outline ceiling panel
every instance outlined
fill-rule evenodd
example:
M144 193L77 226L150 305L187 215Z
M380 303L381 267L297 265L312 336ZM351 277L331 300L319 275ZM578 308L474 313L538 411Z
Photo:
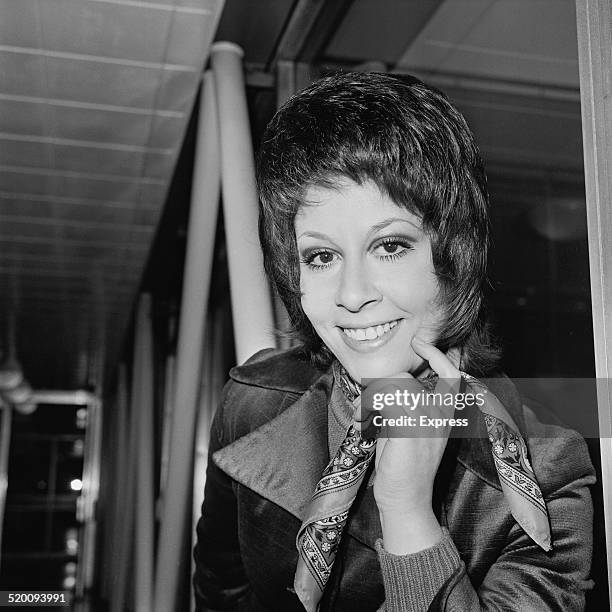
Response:
M52 177L46 176L32 176L28 174L11 172L4 170L0 170L0 191L6 191L27 192L37 194L41 194L51 193L53 189L53 181Z
M82 140L88 142L103 142L115 144L146 146L148 141L153 140L159 142L165 139L156 135L157 125L157 117L152 111L144 112L131 112L127 109L123 111L113 110L95 109L53 105L50 109L53 115L52 131L51 135L58 136L71 140ZM185 120L185 114L179 114L164 118L164 123L169 125L169 129L174 136L172 143L168 148L175 148L180 141Z
M82 262L76 261L68 261L60 255L54 258L40 259L36 262L37 276L42 276L50 278L66 278L83 279L82 270ZM100 277L103 279L127 279L138 280L140 275L139 271L105 265L104 262L90 262L92 266L92 277ZM31 260L25 259L12 259L7 258L0 266L0 272L10 279L12 275L23 273L23 270L29 267Z
M175 11L178 9L182 9L187 14L197 15L206 14L210 14L211 8L211 2L202 2L202 0L146 0L147 3L151 5L157 5L162 10ZM113 3L122 0L96 0L101 2L105 2L109 1Z
M524 82L578 88L578 66L575 9L573 0L531 0L527 2L512 0L445 0L398 62L397 66L406 70L412 69L508 80L514 82Z
M93 198L103 200L139 201L141 190L141 184L145 181L155 181L157 188L161 186L158 179L147 179L139 178L137 182L129 177L113 175L104 175L93 172L86 173L60 171L50 168L46 169L4 166L0 168L0 190L42 194L56 194L68 197L74 197Z
M29 102L22 99L8 99L0 94L0 132L12 133L28 135L46 135L47 123L47 109L45 104Z
M167 64L194 66L197 70L199 66L198 62L194 65L194 58L204 57L210 44L210 36L202 36L201 19L195 19L192 13L186 11L184 12L176 12L170 25L168 41L165 60Z
M57 257L59 253L68 260L83 260L83 268L87 268L89 274L90 267L88 262L102 260L138 257L144 257L148 249L148 245L133 243L127 243L110 239L98 242L85 241L81 240L75 241L64 240L60 248L55 237L47 235L32 237L20 237L4 235L0 237L0 246L4 257L5 253L26 253L40 257ZM138 264L143 264L142 260L138 259L133 265L138 269ZM121 265L132 264L132 260L123 260Z
M325 50L326 57L346 61L362 61L377 60L394 65L410 42L416 37L440 4L441 0L422 0L418 2L408 2L401 0L356 0L351 7Z
M132 222L126 223L123 231L117 231L117 227L114 223L77 220L54 217L48 217L0 214L0 222L8 233L24 237L32 236L36 237L42 234L52 235L56 237L61 237L71 240L86 240L91 242L113 240L121 242L129 235L149 236L156 230L149 225L139 225Z
M44 97L46 89L45 84L44 58L39 55L10 52L5 50L0 50L0 72L2 79L0 93L5 94L14 94L24 96L33 96Z
M137 201L148 206L155 205L161 207L165 199L166 194L166 190L157 184L149 183L140 183L138 187Z
M163 114L158 114L150 118L151 128L147 142L148 146L161 149L169 149L178 150L183 138L183 132L178 130L176 126L185 124L187 115L182 115L181 119L171 115Z
M497 54L506 53L550 64L576 63L576 24L575 3L571 0L531 0L527 2L518 2L514 0L498 0L491 5L466 38L466 42L486 51L492 51Z
M137 178L142 174L145 154L141 151L128 151L119 149L75 146L66 146L54 144L53 149L53 167L59 170L72 170L78 172L86 172L94 168L103 168L105 172L113 175Z
M42 43L47 50L69 52L122 60L137 60L156 63L163 62L165 58L165 49L163 45L149 43L166 39L173 17L173 12L165 10L143 10L142 7L98 2L84 2L80 0L54 0L41 3L41 15L44 26Z
M22 326L18 331L18 352L32 384L55 388L73 388L93 381L86 371L98 361L100 346L106 347L108 364L116 359L171 178L223 4L223 0L180 0L163 2L152 0L0 0L0 255L0 316L14 310Z
M445 92L463 113L475 135L482 153L487 160L493 162L519 164L544 168L564 168L582 171L582 132L579 100L546 99L508 93L487 92L446 87Z
M39 138L35 140L26 141L0 136L0 166L51 167L59 170L88 172L93 168L104 168L105 172L120 176L154 178L162 180L171 172L175 161L173 151L165 152L149 151L144 147L134 147L136 150L110 146L105 147L100 145L92 146L69 145L59 144L51 139L44 140Z
M37 3L30 0L19 0L20 5L19 10L15 10L15 0L0 0L0 11L2 15L2 19L0 19L0 41L2 45L17 46L22 45L28 47L37 48L39 44L39 37L40 31L38 17L39 16Z
M44 143L22 142L0 137L0 166L21 166L44 167L48 166L51 162L52 156L52 146Z
M200 76L199 71L184 71L167 69L161 72L159 87L156 95L155 106L160 109L187 113L191 110L193 103L193 92L199 82Z
M68 58L46 57L44 63L48 85L44 93L52 98L66 98L74 101L151 108L155 106L155 98L163 69L117 63L106 63Z
M40 210L40 215L45 216L50 211L56 210L67 219L76 219L80 218L89 219L114 219L118 222L125 223L130 219L140 219L152 224L158 213L157 206L137 202L109 201L79 198L71 198L63 196L39 195L0 191L0 209L9 215L13 211L21 211L26 215L28 210Z
M168 176L172 172L174 165L174 157L166 153L148 152L144 154L143 176L147 177L154 178L160 178Z

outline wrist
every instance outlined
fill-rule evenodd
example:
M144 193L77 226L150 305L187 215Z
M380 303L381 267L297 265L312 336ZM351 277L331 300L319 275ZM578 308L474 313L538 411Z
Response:
M431 507L427 509L421 509L417 511L391 511L387 510L379 512L382 529L383 546L387 552L397 555L411 554L436 545L442 540L444 533Z
M433 492L431 488L398 497L389 495L385 496L377 494L375 482L374 498L380 515L388 517L426 517L433 514L432 503Z

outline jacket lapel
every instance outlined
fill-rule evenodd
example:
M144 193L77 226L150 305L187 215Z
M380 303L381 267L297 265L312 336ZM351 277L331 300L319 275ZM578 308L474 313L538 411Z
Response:
M316 485L329 461L327 438L327 409L333 376L329 372L324 375L293 404L278 416L227 446L214 453L213 459L217 466L238 482L287 511L302 522ZM378 513L371 486L363 486L353 507L354 514L349 523L347 532L365 545L374 548L374 543L382 534Z
M327 444L327 403L331 386L331 372L323 375L293 404L278 416L215 453L212 458L218 466L232 478L302 520L314 489L329 459Z

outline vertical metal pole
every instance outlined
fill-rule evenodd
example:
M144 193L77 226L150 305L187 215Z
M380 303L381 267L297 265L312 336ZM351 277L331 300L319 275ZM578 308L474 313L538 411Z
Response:
M105 418L103 436L103 446L101 453L105 458L104 467L101 472L101 494L104 500L104 522L103 533L98 532L97 542L99 551L96 553L100 561L98 590L101 598L105 601L110 601L114 577L113 572L108 570L114 566L115 554L117 514L116 512L117 500L119 494L116 476L118 458L120 453L118 431L119 433L120 409L116 395L112 400L106 399L106 406L110 406Z
M203 500L203 493L206 480L207 455L209 442L210 424L214 407L211 402L213 394L211 386L211 377L212 363L215 358L212 338L211 329L214 324L210 319L210 311L207 323L203 353L203 360L201 378L201 384L198 401L198 408L194 449L193 489L192 496L191 549L196 544L196 535L195 530L198 519L201 513L201 507ZM192 592L190 599L190 608L191 612L195 611L195 599ZM193 577L195 569L194 560L192 556L190 573Z
M612 60L612 0L577 0L576 5L584 158L587 219L596 376L598 380L598 407L604 510L608 569L612 568L612 386L609 381L612 374L612 205ZM612 602L612 581L609 581L610 597Z
M205 485L210 433L210 428L215 411L218 405L226 374L223 370L223 348L224 344L223 329L223 323L221 314L218 310L212 313L209 322L202 376L194 457L193 500L192 545L195 545L195 527L201 513L201 508L204 498L204 489Z
M111 612L123 612L131 606L131 598L134 590L127 587L131 584L131 571L134 546L133 529L135 518L135 488L137 477L137 466L138 458L135 451L138 443L138 412L133 397L130 397L129 408L129 422L126 440L127 444L125 452L125 470L122 476L122 520L119 525L119 546L115 571L117 582L110 608ZM124 388L127 395L127 383Z
M119 369L117 395L115 405L115 420L112 434L115 444L113 479L115 493L112 504L109 525L110 548L107 559L105 573L109 577L111 610L113 602L118 602L118 591L120 583L121 568L127 566L127 562L122 557L127 548L121 544L122 526L126 518L127 481L128 449L128 431L129 427L128 412L127 374L125 364L121 364Z
M135 573L134 586L135 604L134 608L136 612L150 612L152 608L154 564L154 519L153 468L154 464L153 447L153 347L150 315L151 311L151 296L144 293L140 299L137 313L132 400L132 407L137 413L137 445L135 449L137 458L135 549Z
M217 220L220 180L218 148L217 119L215 107L214 81L210 72L206 72L203 81L197 139L180 317L176 364L174 411L172 424L167 486L163 507L159 538L156 572L154 606L155 612L170 612L176 609L176 600L180 574L189 570L183 547L187 527L186 520L190 506L191 472L198 391L199 387L203 334L212 269L214 242Z
M168 477L168 466L170 450L172 420L174 395L175 391L175 356L169 355L166 361L164 399L162 426L162 437L160 467L159 514L161 517Z
M81 541L79 543L79 560L77 569L76 597L81 609L87 609L89 605L89 600L87 596L94 583L96 555L96 540L98 527L97 510L100 488L100 470L102 435L102 416L103 404L99 397L88 393L87 404L87 422L84 446L85 450L81 497L79 498L81 519L83 524ZM92 378L102 385L102 380L104 357L104 344L102 339L98 338L98 347L90 365Z
M212 45L211 60L216 83L221 149L221 167L224 219L226 235L233 321L237 362L241 363L258 350L275 345L274 334L274 319L271 294L263 268L263 259L257 234L258 212L258 199L255 180L253 148L251 139L242 63L243 51L238 45L228 42L219 42Z
M1 538L3 531L5 509L8 484L8 472L10 444L12 421L12 408L0 400L0 409L2 413L0 428L0 551L1 549Z

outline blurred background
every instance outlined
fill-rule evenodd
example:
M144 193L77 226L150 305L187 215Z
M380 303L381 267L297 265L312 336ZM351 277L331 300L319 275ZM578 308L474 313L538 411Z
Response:
M257 247L252 161L263 129L281 102L316 78L337 70L408 72L443 90L467 118L479 144L488 170L493 232L490 303L495 329L503 349L503 369L514 377L593 377L594 365L575 6L573 0L7 0L0 0L0 373L2 417L0 436L0 516L3 520L0 589L64 589L73 593L77 610L189 610L190 526L201 500L208 424L229 368L259 348L280 343L269 331L286 325L281 307L271 298L252 249ZM591 610L608 609L601 488L594 490L598 531ZM594 463L600 466L597 440L589 441ZM264 329L268 338L248 336L254 326ZM582 407L597 421L596 405Z

